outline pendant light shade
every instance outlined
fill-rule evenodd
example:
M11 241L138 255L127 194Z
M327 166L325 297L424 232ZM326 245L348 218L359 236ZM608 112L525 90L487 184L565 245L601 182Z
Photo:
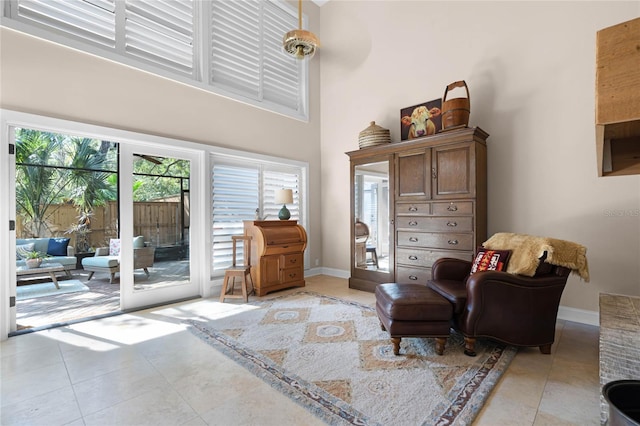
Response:
M299 29L290 31L286 33L283 39L283 46L285 51L293 56L297 59L312 58L320 45L320 41L314 34L309 31L302 29L302 0L298 0L298 17Z

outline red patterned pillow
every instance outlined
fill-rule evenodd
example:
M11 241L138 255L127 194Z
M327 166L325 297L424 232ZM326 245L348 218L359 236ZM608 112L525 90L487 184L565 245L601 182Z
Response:
M491 250L480 247L477 250L471 270L471 274L481 271L490 270L501 271L506 270L507 262L511 252L510 250Z

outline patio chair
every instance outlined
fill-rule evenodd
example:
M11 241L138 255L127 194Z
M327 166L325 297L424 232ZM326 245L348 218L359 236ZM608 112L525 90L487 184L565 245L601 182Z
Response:
M90 272L88 278L89 281L96 272L105 272L110 274L110 283L114 283L115 275L120 269L120 239L110 239L110 247L102 247L97 249L94 256L82 259L82 263L83 269ZM139 236L134 238L134 269L143 269L148 278L150 275L148 268L153 267L155 247L148 247L144 245L144 237Z

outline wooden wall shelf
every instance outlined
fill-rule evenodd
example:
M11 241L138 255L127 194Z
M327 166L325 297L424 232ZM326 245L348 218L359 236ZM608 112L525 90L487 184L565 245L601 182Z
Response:
M640 17L632 20L598 31L596 44L596 145L599 176L612 176L640 174Z

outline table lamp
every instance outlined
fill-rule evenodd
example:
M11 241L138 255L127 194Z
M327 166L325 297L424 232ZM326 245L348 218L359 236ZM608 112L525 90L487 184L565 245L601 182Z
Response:
M284 204L279 212L278 216L280 220L288 220L291 216L289 211L285 205L293 203L293 194L292 189L282 189L276 190L275 197L275 204Z

